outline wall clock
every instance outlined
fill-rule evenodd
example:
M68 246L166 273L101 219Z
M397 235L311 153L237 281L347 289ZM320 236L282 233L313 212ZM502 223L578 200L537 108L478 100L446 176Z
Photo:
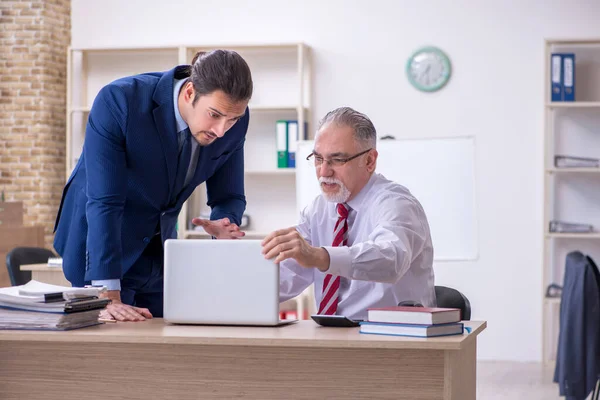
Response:
M451 73L451 64L447 55L441 50L435 47L428 46L419 49L409 57L406 66L406 71L409 82L416 88L421 91L430 92L436 91L440 89L449 81Z

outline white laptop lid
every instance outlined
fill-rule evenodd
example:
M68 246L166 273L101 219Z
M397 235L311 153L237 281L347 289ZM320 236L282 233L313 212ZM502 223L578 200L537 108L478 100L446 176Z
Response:
M165 242L164 285L164 319L172 323L251 325L276 325L279 321L279 266L272 261L264 259L260 240L216 240L170 239Z

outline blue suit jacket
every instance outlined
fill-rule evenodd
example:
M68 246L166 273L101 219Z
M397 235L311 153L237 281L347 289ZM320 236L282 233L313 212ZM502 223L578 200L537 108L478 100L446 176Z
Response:
M249 121L249 110L224 136L208 146L201 147L196 171L189 185L177 196L174 190L178 160L178 145L173 100L173 80L189 77L188 66L180 66L165 72L150 73L119 79L104 87L97 95L88 119L83 152L64 189L55 225L54 247L62 257L65 276L73 285L80 286L92 280L120 279L136 261L159 228L163 240L176 237L177 218L184 202L201 182L207 181L208 205L212 208L211 219L227 217L238 225L246 205L244 193L243 148Z

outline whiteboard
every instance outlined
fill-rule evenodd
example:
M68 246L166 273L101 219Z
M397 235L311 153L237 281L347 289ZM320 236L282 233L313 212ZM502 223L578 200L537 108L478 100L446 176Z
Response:
M424 208L430 227L434 251L434 261L452 261L473 260L477 258L478 254L475 188L475 146L473 137L453 137L450 138L381 140L377 143L378 157L376 172L408 188ZM320 193L314 165L304 159L313 151L314 141L299 141L296 156L296 180L297 206L300 212Z

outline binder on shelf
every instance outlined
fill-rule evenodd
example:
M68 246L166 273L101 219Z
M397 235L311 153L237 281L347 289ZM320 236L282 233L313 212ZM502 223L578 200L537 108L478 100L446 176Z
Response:
M277 168L287 168L288 164L288 147L287 140L288 142L287 124L287 120L278 120L276 123L276 137L277 159Z
M556 220L552 220L549 224L549 232L554 233L594 233L593 225L589 224L578 223L568 222Z
M304 123L304 130L302 133L302 138L301 136L297 120L287 120L288 138L288 149L287 147L288 155L288 168L295 168L296 164L296 160L295 157L297 149L297 142L300 140L306 140L307 136L308 126L307 122Z
M297 121L287 121L288 139L288 149L287 147L288 155L288 168L295 168L296 164L295 156L297 149L297 142L299 139L299 134L298 125Z
M563 66L563 101L575 101L575 55L572 53L568 53L566 54L562 54Z
M554 53L551 56L551 69L550 73L551 77L551 101L562 101L562 95L563 97L562 88L562 81L563 77L562 70L562 55Z
M555 155L555 166L558 168L596 168L600 167L600 159L591 158L587 157L580 157L561 155Z

